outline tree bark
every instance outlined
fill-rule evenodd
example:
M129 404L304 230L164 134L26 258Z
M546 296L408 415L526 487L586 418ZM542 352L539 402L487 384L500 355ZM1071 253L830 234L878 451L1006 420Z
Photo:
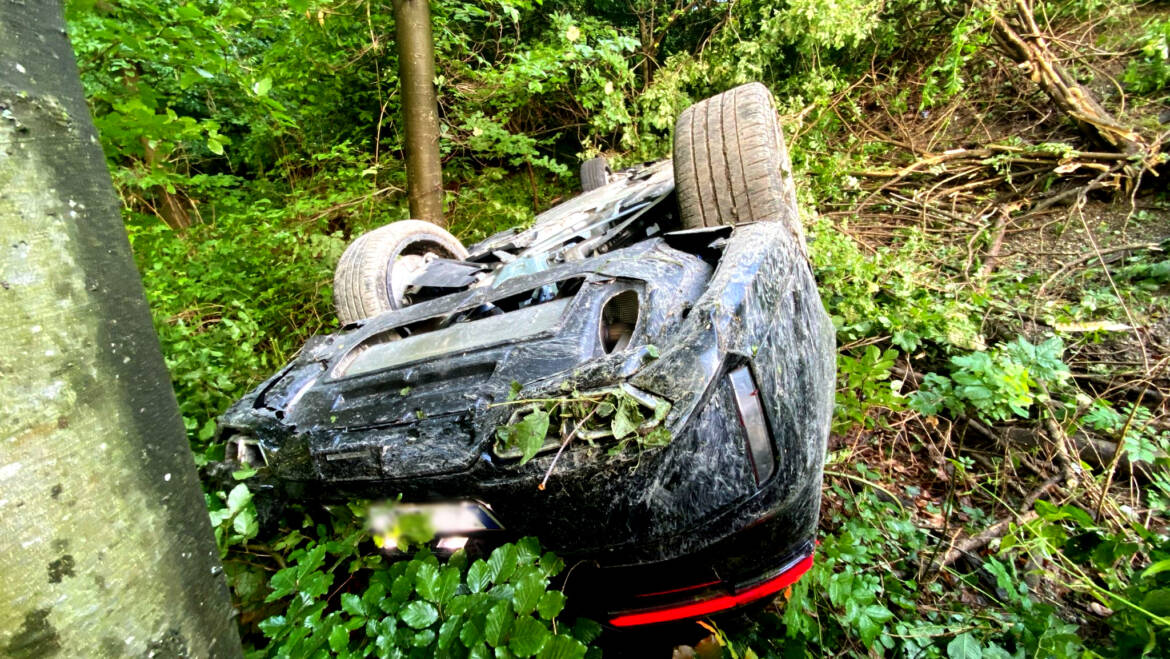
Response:
M103 156L85 101L58 1L0 2L0 337L0 560L4 576L0 585L0 657L137 656L240 657L238 633L196 473Z
M434 79L435 75L434 50L428 0L393 0L399 58L399 73L402 92L407 156L408 198L412 216L444 226L442 176L439 152L439 127Z

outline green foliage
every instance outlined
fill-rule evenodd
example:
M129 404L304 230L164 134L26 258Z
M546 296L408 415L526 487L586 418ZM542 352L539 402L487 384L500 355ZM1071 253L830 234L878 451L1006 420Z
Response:
M890 371L898 354L894 349L880 350L876 345L868 345L861 357L854 358L844 353L839 355L837 362L840 385L836 394L836 411L834 421L834 430L842 432L852 427L872 428L883 416L874 416L871 412L899 411L905 407L903 398L890 381Z
M1154 19L1147 23L1137 45L1141 52L1141 57L1131 61L1125 70L1122 79L1127 89L1142 94L1163 90L1170 81L1170 19Z
M1057 337L1052 337L1039 344L1033 344L1019 336L1016 341L1004 344L989 351L952 356L950 377L928 373L919 390L910 396L911 406L922 414L933 415L945 409L954 414L962 414L969 408L987 421L1003 421L1013 416L1029 418L1031 405L1042 396L1039 383L1054 386L1062 384L1068 375L1068 367L1062 362L1063 342Z
M549 588L549 580L561 571L565 564L552 553L542 553L535 538L527 538L495 548L489 558L470 562L460 551L445 564L425 550L408 560L375 563L367 569L352 570L349 580L335 588L335 568L346 558L345 543L309 542L289 554L289 564L270 577L268 602L288 601L287 609L260 622L260 628L269 641L267 647L248 656L271 657L331 656L424 657L442 656L461 657L513 656L520 657L583 657L600 630L596 623L580 619L574 625L556 624L566 601L561 592ZM345 587L358 581L361 587Z
M1023 580L1008 563L992 559L987 562L998 588L985 590L976 574L953 575L985 597L997 599L997 607L973 610L955 591L938 580L938 575L923 572L920 566L933 557L933 540L911 517L907 509L867 491L853 493L834 485L829 492L848 503L849 515L837 514L827 521L834 530L820 539L817 560L810 572L789 591L779 617L764 617L735 639L736 643L783 656L909 656L954 658L1042 656L1075 658L1087 655L1077 626L1062 621L1053 607L1038 602ZM868 480L879 477L860 465L857 472ZM920 605L927 598L933 605Z
M1007 556L1027 556L1031 561L1048 560L1065 581L1065 586L1114 611L1107 620L1117 656L1154 654L1170 640L1170 539L1136 522L1117 530L1110 530L1098 524L1089 512L1073 504L1058 506L1041 501L1036 504L1037 519L1017 527L1001 543L1001 553ZM1001 586L1020 582L1017 575L1007 573L1002 564L996 563ZM1053 656L1079 656L1054 652ZM1051 651L1060 649L1060 645L1047 648Z
M607 455L619 455L631 444L641 449L663 446L669 443L671 438L663 423L671 408L669 401L648 396L624 385L620 387L584 393L575 391L568 397L511 400L503 404L522 407L511 414L513 421L497 428L495 450L498 455L519 455L523 465L544 448L550 448L578 438L595 447L594 439L609 438L615 442L608 448ZM514 385L513 397L519 393L518 385Z
M838 332L839 341L846 342L873 337L888 336L892 345L911 353L930 343L944 351L981 348L983 340L973 318L978 307L972 297L959 288L938 284L936 275L917 255L926 247L913 237L899 250L881 248L874 254L866 254L857 243L824 221L816 226L810 251L822 298Z

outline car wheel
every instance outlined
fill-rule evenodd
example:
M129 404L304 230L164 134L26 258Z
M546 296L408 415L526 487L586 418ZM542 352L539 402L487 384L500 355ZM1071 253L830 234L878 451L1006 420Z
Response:
M764 221L781 221L787 224L803 246L803 230L800 223L789 157L778 121L772 96L765 85L750 82L690 106L678 118L674 137L673 166L683 229L690 229Z
M580 172L581 183L583 191L588 191L605 186L608 182L608 178L610 171L607 160L603 157L596 157L586 161L581 165Z
M433 224L418 220L402 220L379 228L362 235L345 250L336 268L334 280L334 302L337 313L343 325L408 305L405 291L415 273L423 268L427 254L449 259L465 259L469 252L451 233Z

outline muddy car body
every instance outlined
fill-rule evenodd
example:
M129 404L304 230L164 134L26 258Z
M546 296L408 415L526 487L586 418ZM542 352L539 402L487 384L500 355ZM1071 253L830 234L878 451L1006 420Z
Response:
M401 496L406 502L459 502L482 513L485 524L449 532L493 541L533 534L576 567L565 585L572 599L617 626L634 626L700 616L748 603L779 591L810 566L835 377L833 328L820 303L799 229L782 219L681 229L677 164L665 161L609 175L608 182L542 214L531 228L492 236L457 259L428 257L414 266L404 291L395 308L347 325L337 334L313 338L294 361L230 409L219 423L230 457L262 468L266 484L285 498L334 500ZM579 427L553 429L537 454L527 461L500 445L500 430L514 425L520 413L545 401L620 389L645 409L639 434L654 430L670 440L661 446L618 445L615 436L570 437Z

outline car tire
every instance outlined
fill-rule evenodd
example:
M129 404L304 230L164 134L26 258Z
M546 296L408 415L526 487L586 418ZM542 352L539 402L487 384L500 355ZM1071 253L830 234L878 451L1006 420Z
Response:
M800 222L790 161L778 120L772 95L761 83L748 83L690 106L679 115L674 136L673 166L683 229L691 229L765 221L781 221L788 225L803 246L803 231Z
M610 169L607 160L603 157L596 157L583 162L580 169L580 175L582 190L586 192L605 186L608 182L608 177L610 173Z
M420 265L427 254L433 254L442 258L465 259L469 254L458 239L442 228L428 222L417 220L403 220L386 225L362 235L349 245L343 254L335 271L334 284L334 302L337 313L343 325L408 305L403 293L406 276L409 270Z

